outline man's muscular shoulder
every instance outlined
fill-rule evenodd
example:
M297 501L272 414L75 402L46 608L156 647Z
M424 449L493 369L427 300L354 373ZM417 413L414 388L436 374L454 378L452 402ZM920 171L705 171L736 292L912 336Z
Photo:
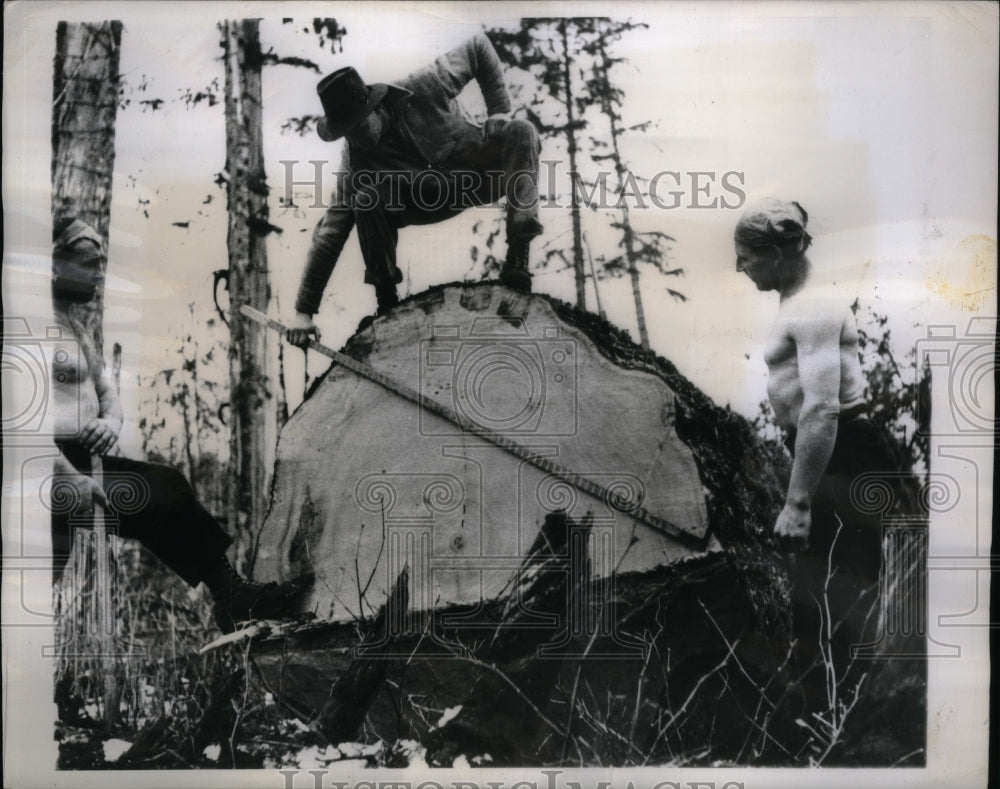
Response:
M783 334L800 350L804 348L833 347L839 346L845 327L845 317L842 312L832 311L799 312L780 318Z
M785 326L785 331L794 336L803 332L809 333L839 331L852 316L849 304L848 305L840 294L818 293L805 289L794 296L783 300L779 306L778 321Z

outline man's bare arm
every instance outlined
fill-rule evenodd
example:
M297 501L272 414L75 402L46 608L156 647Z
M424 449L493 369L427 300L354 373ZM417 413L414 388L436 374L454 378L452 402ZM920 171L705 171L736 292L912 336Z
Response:
M95 377L94 384L99 404L99 416L88 423L80 432L79 441L93 453L104 455L110 451L117 441L123 422L123 416L118 394L106 370L102 369L101 373Z
M803 400L797 426L794 462L789 486L788 499L796 503L810 504L828 464L836 438L839 413L840 371L840 338L842 327L840 319L802 319L792 321L791 330L796 349L800 382L803 394Z
M796 430L795 451L785 506L775 526L776 536L801 540L807 538L811 525L811 504L831 457L836 439L839 413L840 367L840 338L842 323L839 317L834 319L822 318L794 318L789 321L789 330L796 347L799 381L802 389L803 399Z

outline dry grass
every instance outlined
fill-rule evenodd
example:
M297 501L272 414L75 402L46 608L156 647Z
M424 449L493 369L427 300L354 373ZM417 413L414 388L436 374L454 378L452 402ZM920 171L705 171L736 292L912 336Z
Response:
M55 733L60 742L60 768L77 769L107 767L102 743L112 739L134 745L115 765L151 768L259 766L310 740L307 733L270 698L255 691L245 644L199 654L200 648L220 635L211 615L211 598L203 588L193 590L137 545L112 539L115 645L112 655L98 653L92 619L84 612L93 605L94 551L82 558L77 550L54 594L59 613L56 696L59 715ZM103 675L114 674L119 692L111 715Z

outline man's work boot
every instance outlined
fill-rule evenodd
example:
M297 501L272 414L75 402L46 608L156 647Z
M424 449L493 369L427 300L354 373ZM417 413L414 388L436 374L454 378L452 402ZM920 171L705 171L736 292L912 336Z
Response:
M374 322L375 318L387 315L399 302L395 284L386 284L376 286L376 297L378 306L375 315L368 315L361 319L358 328L358 332L364 331Z
M376 314L379 317L386 315L394 307L399 303L399 298L396 291L396 286L392 284L376 286L376 296L378 307Z
M506 286L523 293L530 293L532 276L528 270L529 242L525 241L509 241L506 259L499 275L499 281Z
M287 617L292 603L305 591L301 584L290 582L279 584L275 582L263 583L249 581L238 574L224 555L205 581L215 601L213 612L216 623L223 633L234 632L237 623L253 619L269 619Z

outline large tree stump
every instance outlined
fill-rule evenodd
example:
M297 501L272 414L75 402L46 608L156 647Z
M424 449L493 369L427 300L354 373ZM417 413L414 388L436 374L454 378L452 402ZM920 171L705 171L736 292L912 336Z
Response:
M346 352L378 371L487 428L504 435L679 526L689 539L687 545L621 512L613 498L597 499L344 368L333 366L285 426L280 439L272 506L260 536L255 575L269 581L314 574L317 583L305 606L320 617L343 620L375 610L404 563L411 567L411 606L417 610L452 604L468 604L496 596L507 584L549 513L561 510L577 521L590 513L599 544L592 561L598 575L646 571L718 547L709 539L706 500L694 455L675 430L675 394L662 376L624 368L607 358L589 336L559 316L545 297L520 295L493 284L437 288L407 301L354 338Z
M259 536L255 576L268 581L314 575L315 585L301 613L316 613L318 621L281 628L254 640L252 655L259 676L280 701L306 720L315 721L329 703L329 688L364 670L367 730L385 740L418 739L437 763L488 752L499 762L512 764L582 760L578 743L608 738L600 747L621 763L641 761L637 746L669 751L682 724L669 719L669 707L691 711L686 728L717 739L712 702L684 702L712 674L706 686L751 706L777 667L762 634L782 631L786 580L779 561L762 540L781 504L783 450L764 444L745 420L713 404L672 367L596 317L543 296L518 294L492 283L442 286L412 297L350 340L343 352L404 386L624 496L683 529L679 540L630 516L617 498L595 498L343 367L332 365L282 430L269 515ZM402 568L409 567L409 606L377 644L359 644ZM594 697L634 700L607 708L608 723L631 738L627 744L594 727ZM724 736L734 755L758 734L742 717ZM743 670L724 675L730 659Z

